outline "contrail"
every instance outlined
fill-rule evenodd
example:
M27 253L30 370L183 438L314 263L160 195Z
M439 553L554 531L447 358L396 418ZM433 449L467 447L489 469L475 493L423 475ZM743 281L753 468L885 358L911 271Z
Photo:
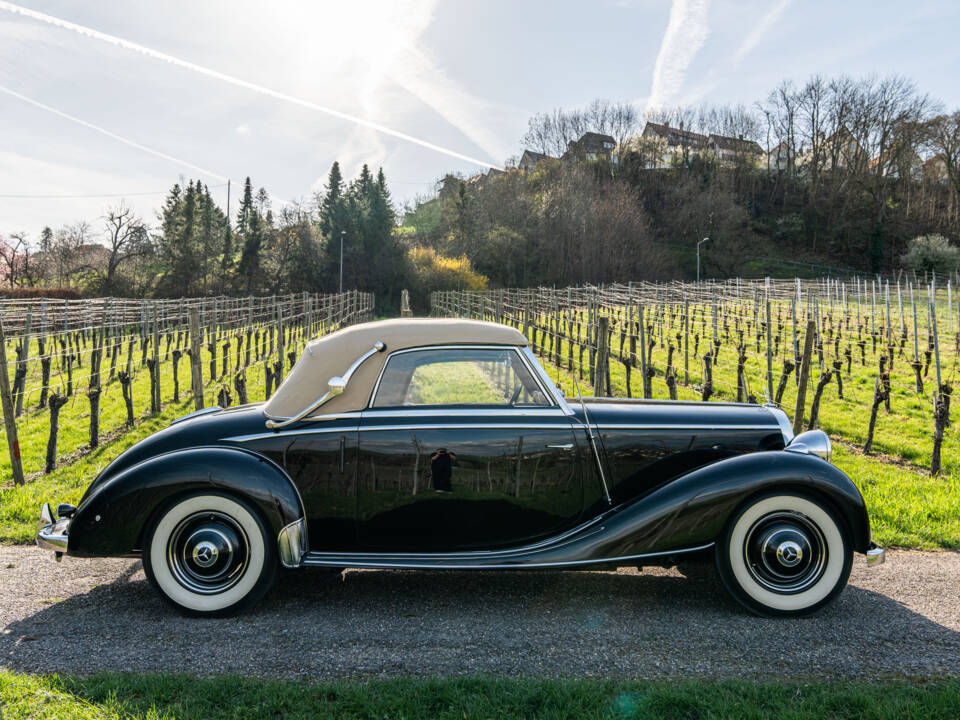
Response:
M114 133L106 129L44 104L6 87L0 85L0 91L8 95L41 109L106 136L112 139L124 144L173 163L178 164L223 181L228 181L227 177L194 164L156 150Z
M737 68L744 59L768 33L777 22L791 0L779 0L775 5L771 6L754 27L734 53L732 57L731 64L733 68Z
M474 158L368 120L278 91L169 55L136 43L14 4L0 0L0 9L36 20L123 48L251 91L316 111L372 129L386 135L400 139L472 164L490 168L502 169L486 161Z
M683 82L686 70L704 43L709 34L706 18L710 0L673 0L667 28L662 39L654 70L651 91L647 105L652 108L664 105L679 88Z

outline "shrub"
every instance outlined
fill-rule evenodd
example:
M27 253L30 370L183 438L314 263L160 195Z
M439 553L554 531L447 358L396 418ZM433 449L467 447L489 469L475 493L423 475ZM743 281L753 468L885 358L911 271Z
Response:
M80 299L81 295L76 289L63 287L14 287L12 288L0 288L0 298L11 299L37 299L41 298L62 299Z
M930 235L918 236L910 241L907 253L902 256L902 262L905 268L921 273L931 271L944 275L952 273L960 267L960 249L950 244L949 240L944 235Z
M465 257L450 257L442 255L432 248L426 247L414 247L408 252L413 271L414 286L410 288L412 305L415 313L428 313L430 292L441 290L486 290L488 282L487 277L473 270L470 261Z

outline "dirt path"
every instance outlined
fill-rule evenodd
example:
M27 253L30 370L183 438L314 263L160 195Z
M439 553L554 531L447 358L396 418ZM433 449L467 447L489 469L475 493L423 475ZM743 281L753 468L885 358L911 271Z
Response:
M498 573L355 571L332 577L315 570L286 573L260 606L241 618L209 620L183 618L165 605L146 583L139 561L66 559L57 565L50 553L26 546L1 546L0 559L0 665L27 672L171 671L311 678L410 674L595 675L626 677L757 677L820 678L960 675L960 552L889 552L886 566L868 570L861 555L856 557L850 584L838 601L816 617L794 620L765 620L748 615L729 599L711 572L693 581L672 570L573 573L537 572Z

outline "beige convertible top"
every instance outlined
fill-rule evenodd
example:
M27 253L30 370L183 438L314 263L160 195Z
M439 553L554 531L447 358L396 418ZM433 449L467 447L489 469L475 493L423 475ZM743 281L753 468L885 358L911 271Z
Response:
M524 346L528 344L527 338L516 329L495 323L461 319L404 318L353 325L309 342L293 369L264 408L265 415L275 420L293 417L327 392L329 379L333 376L342 376L353 363L379 341L385 343L386 350L369 357L355 372L344 392L321 405L314 414L326 414L359 411L367 405L374 385L389 354L397 350L431 345L472 344Z

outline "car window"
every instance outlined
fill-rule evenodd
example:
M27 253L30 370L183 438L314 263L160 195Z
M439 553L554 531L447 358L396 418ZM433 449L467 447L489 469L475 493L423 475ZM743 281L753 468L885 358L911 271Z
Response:
M456 405L549 406L549 401L515 351L510 349L426 349L393 355L389 358L376 392L372 407Z

